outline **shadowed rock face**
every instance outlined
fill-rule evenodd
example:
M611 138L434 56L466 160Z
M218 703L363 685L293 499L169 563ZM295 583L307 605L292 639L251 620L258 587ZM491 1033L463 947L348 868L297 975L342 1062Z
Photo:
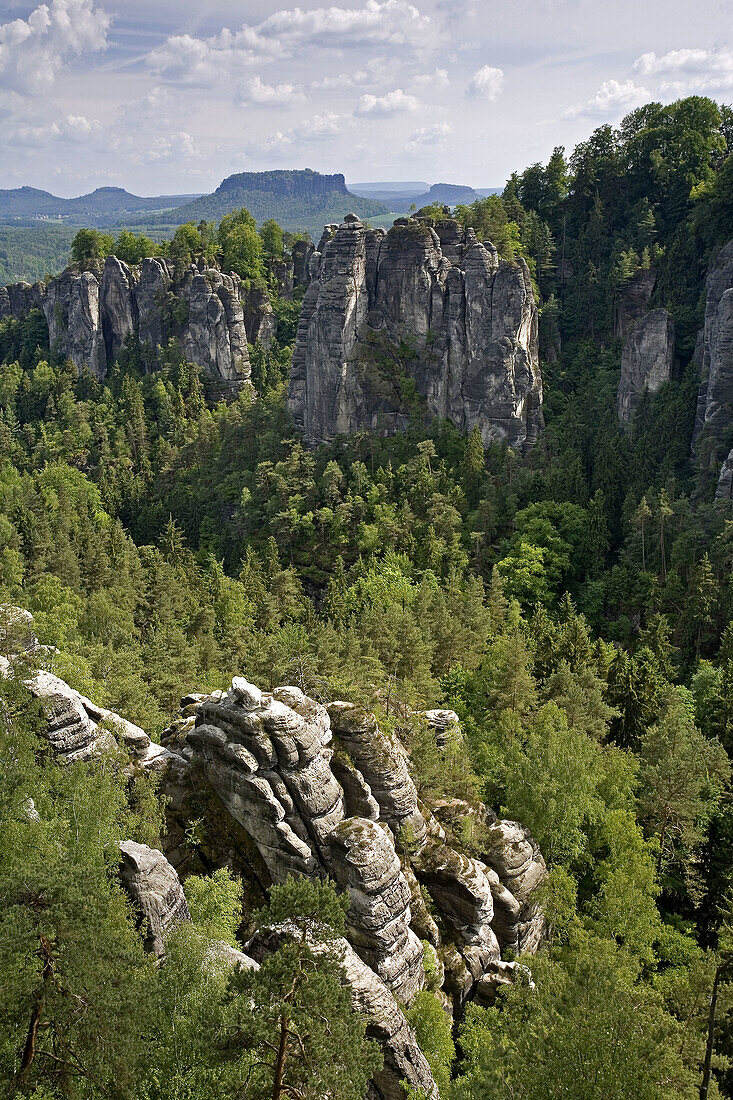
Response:
M699 395L693 447L698 454L702 451L702 436L707 440L707 452L711 463L716 465L725 459L716 495L721 500L730 496L731 466L733 459L729 453L733 431L733 240L720 250L711 266L706 283L706 304L704 328L695 354L699 357L702 380Z
M477 241L471 229L466 234L452 218L439 223L437 232L425 219L399 219L388 233L365 228L355 215L348 215L341 226L328 226L310 261L310 282L303 301L291 373L289 404L294 420L311 444L363 429L388 434L405 428L410 415L404 401L404 379L412 380L426 416L444 416L465 432L478 425L485 443L504 439L517 448L533 443L541 426L542 385L537 353L537 310L526 264L500 261L493 245Z
M45 284L19 284L0 289L0 315L21 318L33 308L42 308L48 326L50 343L80 368L86 367L101 380L132 336L137 338L154 363L160 350L172 338L177 340L186 358L198 364L209 379L225 383L230 390L249 382L250 370L244 309L245 289L238 275L226 275L216 269L192 266L177 279L172 264L162 258L145 259L141 265L131 267L112 255L102 263L92 263L86 271L71 267ZM249 325L254 338L268 343L274 329L274 314L266 295L252 305Z
M621 372L617 397L619 419L622 423L630 421L645 391L653 394L669 379L674 360L674 323L665 309L656 309L638 319L630 330L623 348Z

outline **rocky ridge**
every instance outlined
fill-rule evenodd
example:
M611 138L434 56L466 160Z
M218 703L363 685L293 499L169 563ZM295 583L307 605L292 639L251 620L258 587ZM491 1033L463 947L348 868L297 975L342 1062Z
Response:
M199 365L206 376L234 390L249 382L250 372L244 305L247 291L240 278L200 262L177 274L171 262L163 258L144 259L140 265L131 266L111 255L104 261L91 263L85 270L73 265L48 282L0 287L0 317L24 317L33 307L42 309L48 326L50 343L59 354L72 360L78 368L87 367L98 378L103 378L131 337L136 337L148 354L151 367L170 338L177 340L185 357ZM253 316L251 324L254 332L258 324Z
M310 282L303 301L291 372L289 400L290 413L310 444L361 430L390 434L405 428L410 418L410 391L414 391L424 417L439 416L449 419L463 432L478 426L486 443L502 440L519 449L534 442L542 425L542 383L538 360L537 311L529 272L524 261L501 261L492 242L479 242L471 229L464 231L455 219L400 218L389 231L368 228L352 213L339 225L329 225L310 259Z
M502 959L502 951L535 952L545 931L536 891L547 875L543 858L526 829L516 822L498 821L484 806L456 800L430 808L421 802L410 773L408 755L395 733L381 729L374 715L351 703L320 704L292 685L265 692L236 676L228 690L182 699L182 713L156 746L142 729L89 701L57 677L43 670L27 675L26 684L42 702L47 722L44 732L62 763L71 763L108 752L117 742L129 752L131 770L154 768L169 803L170 837L188 823L187 799L205 783L227 818L244 831L260 862L261 886L282 881L291 873L332 880L348 897L346 940L334 947L354 1005L367 1016L369 1034L380 1041L386 1063L371 1085L372 1100L399 1100L402 1080L438 1100L429 1067L400 1008L426 987L436 989L447 1010L458 1010L468 998L490 1004L499 986L513 980L519 964ZM166 854L129 840L121 845L120 879L138 910L148 949L164 958L166 935L189 914L176 869L168 860L178 858L175 842ZM13 675L19 657L35 653L37 664L50 652L38 646L27 611L3 607L0 624L3 675ZM245 946L246 955L222 944L226 965L254 965L280 942L286 929L261 929ZM487 827L480 859L460 850L446 839L446 829L456 836L465 817L478 818ZM247 877L253 870L226 842L213 861ZM461 736L453 711L437 711L424 717L433 730Z

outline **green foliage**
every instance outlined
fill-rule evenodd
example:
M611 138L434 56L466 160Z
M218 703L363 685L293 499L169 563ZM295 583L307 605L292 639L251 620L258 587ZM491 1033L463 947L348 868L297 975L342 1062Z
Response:
M441 1098L448 1098L450 1088L451 1068L456 1056L452 1033L452 1021L435 994L425 990L418 993L407 1013L407 1018L416 1035L419 1044L428 1061Z

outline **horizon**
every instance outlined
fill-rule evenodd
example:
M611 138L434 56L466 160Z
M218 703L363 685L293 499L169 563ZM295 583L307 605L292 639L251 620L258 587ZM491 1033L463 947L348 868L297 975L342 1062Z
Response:
M533 0L521 22L494 0L340 0L335 4L306 0L294 7L281 0L252 0L245 19L236 0L213 0L205 5L164 0L151 6L138 0L49 0L48 5L6 0L0 25L0 114L3 118L1 189L31 186L68 199L104 186L121 187L139 196L213 191L227 175L309 164L324 175L340 171L349 181L419 179L445 182L445 163L451 163L450 179L477 188L495 188L531 163L547 160L556 144L571 149L602 123L616 124L633 108L651 100L670 102L693 93L724 101L733 98L732 0L700 0L693 23L687 3L652 0L639 11L626 1L610 7L595 0Z

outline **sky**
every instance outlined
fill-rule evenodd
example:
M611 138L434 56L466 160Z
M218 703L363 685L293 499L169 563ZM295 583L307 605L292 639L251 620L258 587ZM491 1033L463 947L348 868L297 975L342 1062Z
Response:
M733 0L431 0L300 0L296 7L279 0L52 0L42 4L0 0L0 189L29 185L68 197L102 186L122 186L138 194L209 192L233 172L307 167L324 172L343 172L348 182L410 180L500 187L512 172L548 158L556 144L570 150L600 124L616 124L629 110L652 99L668 102L687 94L707 94L720 102L733 103Z

